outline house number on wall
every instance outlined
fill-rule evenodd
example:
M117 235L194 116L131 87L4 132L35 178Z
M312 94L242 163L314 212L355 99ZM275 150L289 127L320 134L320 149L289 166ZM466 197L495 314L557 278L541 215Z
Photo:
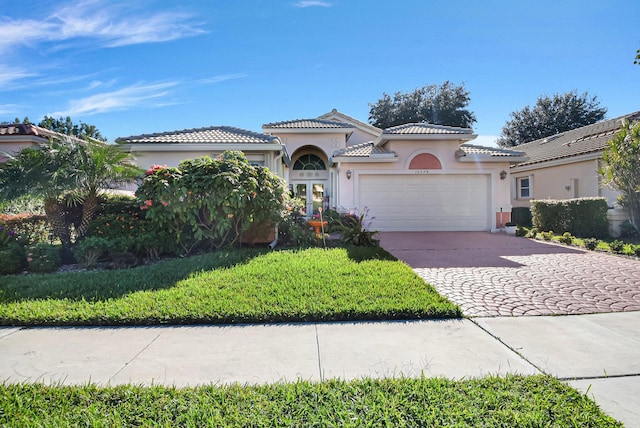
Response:
M429 171L427 170L418 170L414 171L414 174L429 174Z

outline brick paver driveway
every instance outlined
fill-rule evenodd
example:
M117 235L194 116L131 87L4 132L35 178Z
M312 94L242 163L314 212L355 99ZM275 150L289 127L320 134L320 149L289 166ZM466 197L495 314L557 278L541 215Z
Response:
M380 232L381 245L388 251L411 266L424 279L450 300L460 305L466 316L506 316L580 314L605 312L640 311L640 262L626 258L499 234L475 232Z

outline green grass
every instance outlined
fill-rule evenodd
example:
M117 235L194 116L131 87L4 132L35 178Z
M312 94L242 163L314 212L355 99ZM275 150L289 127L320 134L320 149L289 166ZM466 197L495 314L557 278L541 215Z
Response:
M510 376L456 381L441 379L400 379L311 382L300 381L296 383L261 386L208 386L181 389L157 386L151 387L130 386L108 387L84 386L80 387L44 386L40 384L0 385L0 426L82 426L109 427L140 426L193 427L214 426L255 427L327 426L354 427L367 426L528 427L558 426L563 427L618 427L622 425L603 413L594 402L561 382L546 376Z
M413 272L409 266L396 260L382 249L368 248L348 249L315 249L292 251L223 251L126 270L40 275L19 275L3 277L0 287L0 325L130 325L318 321L396 319L442 318L462 316L460 309L441 296Z

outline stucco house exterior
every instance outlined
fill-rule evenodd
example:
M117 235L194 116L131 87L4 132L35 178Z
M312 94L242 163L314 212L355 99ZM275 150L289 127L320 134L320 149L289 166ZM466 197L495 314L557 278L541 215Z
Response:
M634 112L626 115L589 125L517 146L517 150L525 152L528 159L510 167L512 203L513 207L530 207L531 199L568 199L582 197L605 197L611 208L609 216L612 225L611 232L615 237L620 223L627 219L626 212L616 208L618 192L602 185L602 179L598 173L602 159L602 154L607 144L619 130L624 120L633 121L640 119L640 112Z
M77 140L76 138L67 136L32 124L0 124L0 162L5 162L7 159L7 155L13 155L28 147L36 147L43 143L47 142L51 139L63 140L72 139Z
M177 165L181 160L204 155L217 155L228 149L241 150L254 165L265 166L285 179L292 193L306 201L306 215L312 215L321 207L347 211L361 210L367 207L373 219L371 228L382 231L487 231L499 228L510 219L511 205L509 171L511 165L527 159L522 151L482 147L468 144L477 136L469 129L419 123L403 125L383 130L334 110L316 118L272 122L264 124L260 133L229 127L214 127L123 137L116 140L135 156L140 167L147 168L153 164Z

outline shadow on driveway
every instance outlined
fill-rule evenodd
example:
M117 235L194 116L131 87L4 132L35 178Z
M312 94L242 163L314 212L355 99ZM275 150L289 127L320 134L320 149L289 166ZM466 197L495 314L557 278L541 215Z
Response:
M383 248L413 268L454 268L477 267L511 267L516 268L524 265L505 258L511 256L524 256L536 254L580 254L585 252L578 249L516 237L498 233L494 234L486 232L379 232L380 242Z

